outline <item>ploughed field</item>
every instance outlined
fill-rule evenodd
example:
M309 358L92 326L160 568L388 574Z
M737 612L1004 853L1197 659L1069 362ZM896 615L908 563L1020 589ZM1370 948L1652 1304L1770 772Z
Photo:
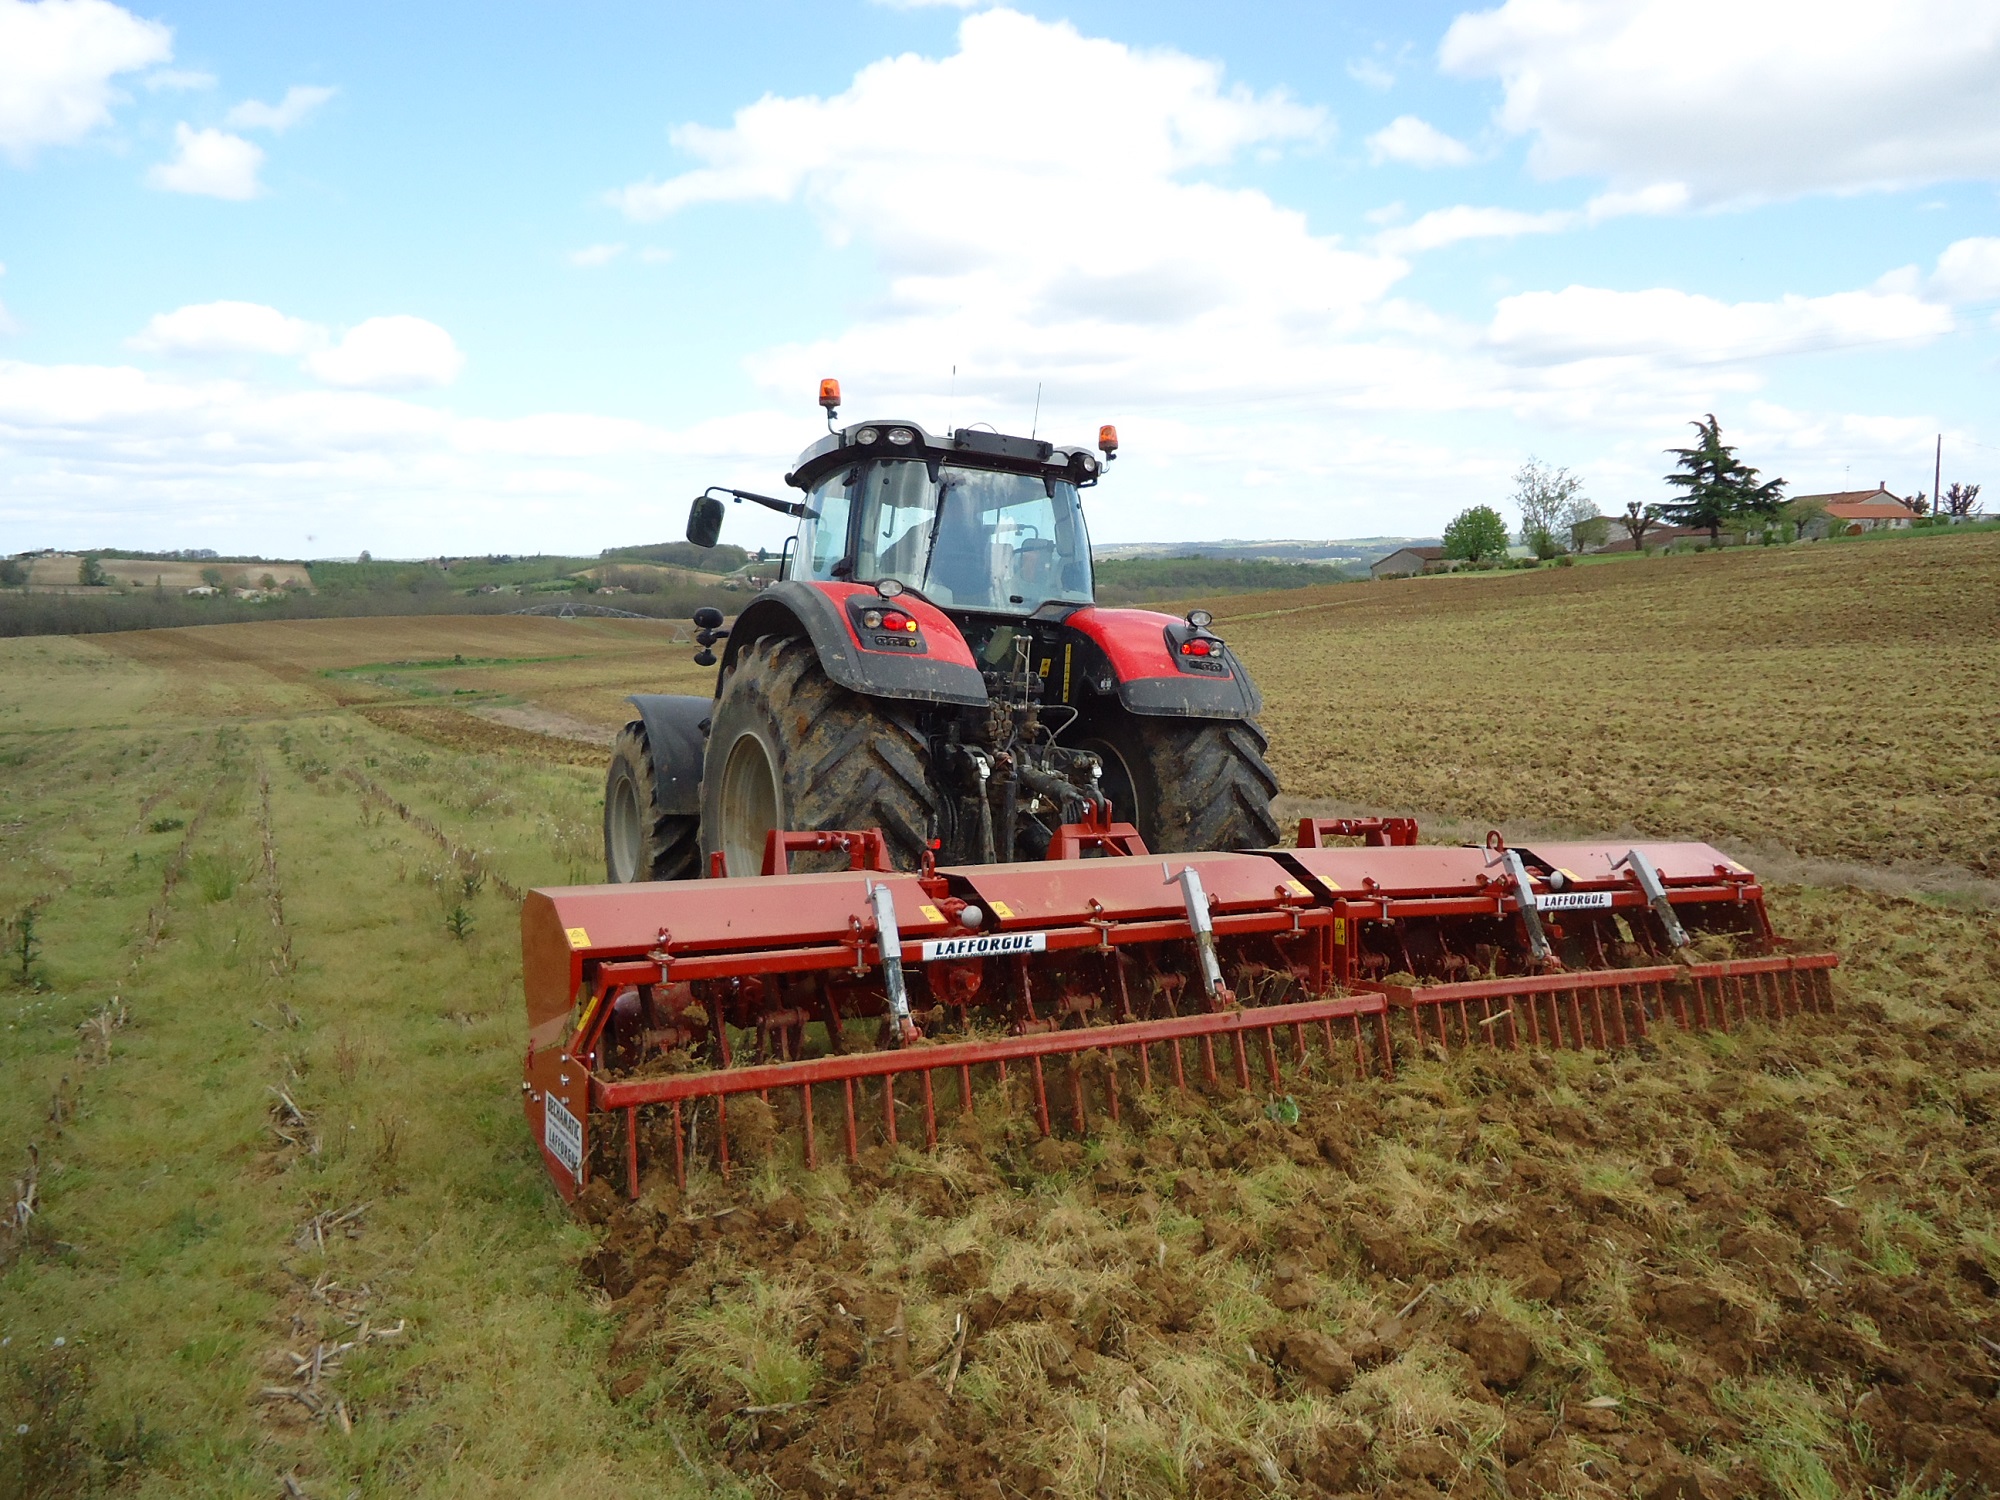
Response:
M878 1149L814 1173L731 1109L739 1167L727 1184L698 1164L685 1195L656 1179L636 1207L593 1193L581 1223L557 1206L519 1113L518 891L596 877L600 746L634 688L706 689L664 625L483 617L302 622L0 643L0 914L13 920L0 980L0 1172L37 1211L0 1241L0 1494L395 1494L1218 1495L1953 1495L1999 1484L2000 1191L2000 799L2000 536L1705 556L1217 600L1218 623L1261 678L1275 761L1300 805L1417 813L1458 836L1492 827L1707 837L1771 874L1779 930L1842 951L1834 1014L1613 1053L1400 1052L1393 1080L1287 1077L1287 1095L1148 1095L1115 1130L1040 1141L1026 1111L989 1107L932 1155Z

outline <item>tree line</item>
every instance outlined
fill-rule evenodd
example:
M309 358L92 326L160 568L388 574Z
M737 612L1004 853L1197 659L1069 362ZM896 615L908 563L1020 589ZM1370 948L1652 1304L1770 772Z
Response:
M1766 479L1723 440L1718 418L1712 413L1690 423L1697 431L1691 444L1664 450L1675 459L1674 470L1663 477L1673 497L1656 503L1629 502L1622 515L1606 518L1584 492L1583 479L1565 467L1552 467L1533 457L1516 472L1512 503L1521 516L1520 543L1543 561L1604 544L1614 523L1625 530L1635 550L1642 550L1647 532L1665 526L1707 531L1711 545L1719 545L1722 531L1752 532L1787 523L1796 537L1824 511L1812 498L1787 501L1785 478ZM1507 522L1495 507L1480 505L1463 510L1444 530L1444 557L1476 564L1505 556L1510 544ZM1979 485L1954 482L1935 500L1921 492L1908 502L1914 514L1963 521L1980 516Z

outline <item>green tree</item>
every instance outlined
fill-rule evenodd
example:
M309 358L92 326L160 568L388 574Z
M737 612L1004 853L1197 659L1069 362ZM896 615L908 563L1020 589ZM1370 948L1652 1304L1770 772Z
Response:
M27 570L18 560L11 558L0 558L0 586L17 587L24 585L27 580Z
M1826 514L1825 502L1813 497L1801 497L1787 502L1781 507L1780 516L1790 528L1793 540L1802 539L1810 526Z
M224 572L219 566L210 565L200 569L199 574L204 585L218 589L224 586Z
M1508 544L1508 529L1500 513L1488 506L1474 506L1463 511L1448 524L1443 535L1444 554L1448 558L1476 561L1504 555Z
M1618 523L1626 529L1635 552L1643 551L1643 538L1646 532L1659 523L1655 507L1642 506L1640 502L1632 501L1627 504L1625 514L1618 518Z
M103 586L108 582L100 560L94 556L86 555L80 560L78 572L80 584L86 586Z
M1571 551L1580 552L1593 547L1601 547L1609 541L1612 519L1597 513L1572 520L1569 529Z
M1704 421L1691 421L1700 436L1693 447L1664 450L1676 457L1678 472L1664 477L1682 498L1659 505L1659 514L1676 525L1706 528L1712 545L1718 544L1722 527L1775 517L1783 503L1783 478L1758 483L1758 470L1737 460L1734 449L1722 442L1717 419L1711 412Z
M1583 480L1565 467L1551 467L1532 457L1516 473L1512 501L1522 516L1521 542L1545 561L1565 550L1572 525L1597 514L1596 506L1582 494Z

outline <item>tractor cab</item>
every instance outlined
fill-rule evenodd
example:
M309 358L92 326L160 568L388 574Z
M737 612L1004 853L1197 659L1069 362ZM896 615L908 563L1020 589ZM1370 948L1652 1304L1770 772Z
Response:
M872 422L836 429L804 452L786 482L806 493L803 501L783 501L727 488L718 493L797 516L800 528L787 549L783 578L823 583L892 584L954 614L1031 615L1048 605L1076 607L1093 602L1090 548L1079 493L1100 478L1103 463L1093 452L964 427L941 439L913 423ZM714 490L696 500L687 536L698 545L713 545L721 524L722 501ZM1107 459L1116 452L1116 431L1106 427L1099 435Z

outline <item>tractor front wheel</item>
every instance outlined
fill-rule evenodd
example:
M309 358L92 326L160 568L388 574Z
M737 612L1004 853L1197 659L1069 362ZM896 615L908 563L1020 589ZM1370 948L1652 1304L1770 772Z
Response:
M807 831L881 829L897 868L916 869L938 819L938 800L930 781L927 745L900 706L850 693L827 678L808 639L763 636L744 648L734 662L717 700L704 763L701 830L704 858L721 850L731 876L756 875L762 868L766 834L773 829ZM800 854L794 870L845 868L844 856Z
M608 882L625 883L692 878L699 874L700 841L696 817L662 813L657 806L655 771L650 741L643 721L628 723L615 741L607 774L604 804L604 844Z
M1253 721L1223 721L1131 716L1100 724L1073 745L1097 753L1103 762L1103 788L1118 820L1134 823L1150 850L1167 852L1268 847L1279 843L1279 830L1271 805L1278 791L1277 778L1263 758L1268 739Z

